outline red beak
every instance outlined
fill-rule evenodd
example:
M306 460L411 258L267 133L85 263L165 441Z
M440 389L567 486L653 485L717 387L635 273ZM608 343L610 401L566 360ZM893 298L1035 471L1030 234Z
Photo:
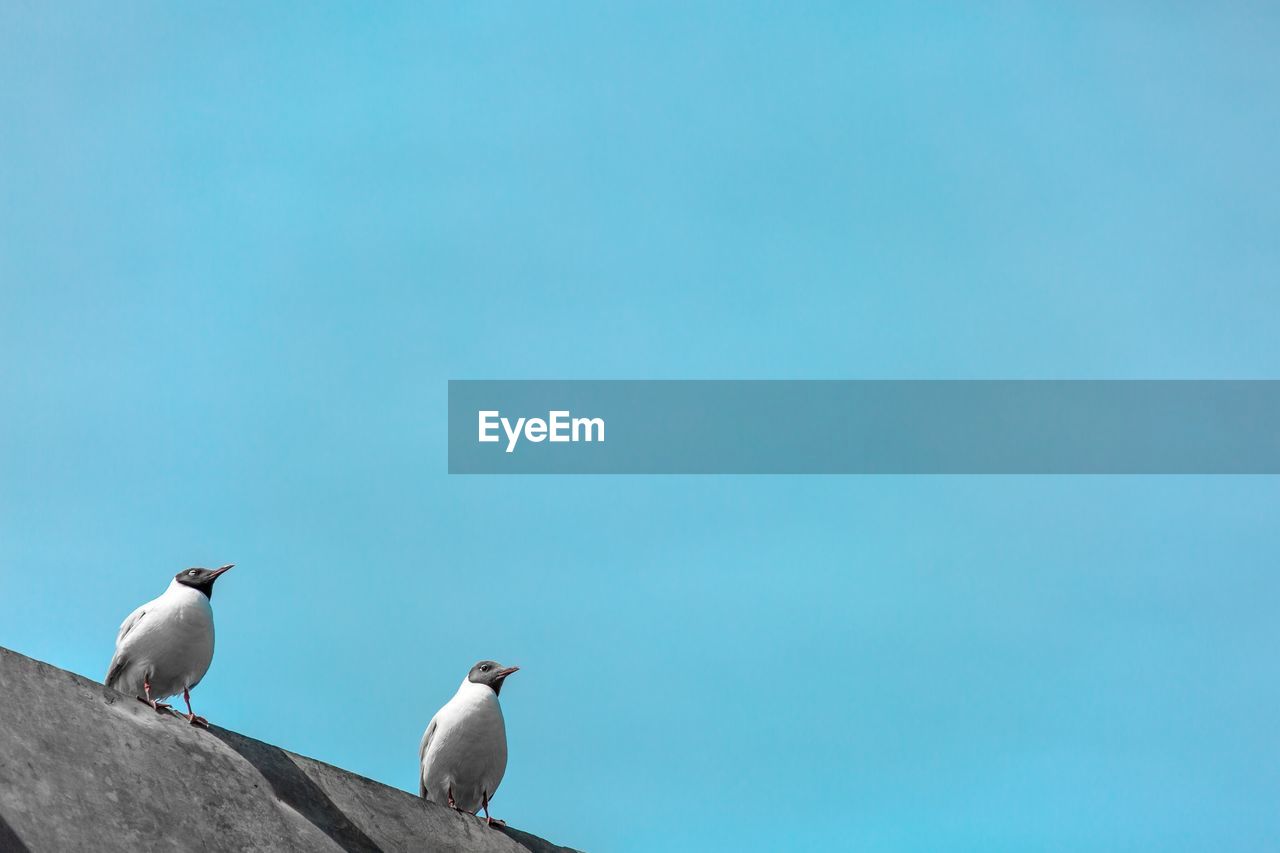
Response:
M230 569L234 567L234 564L227 564L213 571L212 576L215 579Z
M495 678L500 679L504 679L508 676L516 672L521 668L514 666L502 669L495 673Z

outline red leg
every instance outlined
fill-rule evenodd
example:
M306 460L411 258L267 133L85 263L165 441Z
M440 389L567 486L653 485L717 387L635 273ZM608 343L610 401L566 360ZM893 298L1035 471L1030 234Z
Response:
M151 706L155 711L160 712L171 711L173 707L167 704L156 702L151 696L151 688L149 680L144 680L144 691L147 698L138 697L140 701Z
M506 826L505 821L492 818L489 812L489 801L486 792L482 792L482 803L485 814L486 822L487 826L491 826L495 825Z
M184 701L188 709L187 720L193 725L201 726L208 728L208 721L204 718L194 714L191 706L188 688L184 688L183 693Z
M454 799L451 786L447 787L447 804L451 809L458 810L458 807Z

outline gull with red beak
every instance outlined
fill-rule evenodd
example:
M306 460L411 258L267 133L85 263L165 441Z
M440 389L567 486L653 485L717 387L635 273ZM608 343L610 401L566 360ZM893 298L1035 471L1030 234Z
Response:
M132 694L158 711L169 711L172 707L159 701L181 693L187 706L186 718L193 725L209 726L207 720L193 713L189 693L203 678L211 664L214 648L214 627L211 600L215 580L234 566L229 564L216 569L190 568L178 573L161 596L137 608L124 621L119 631L114 654L105 681L107 686Z
M489 817L489 804L503 777L507 761L507 746L504 720L498 697L505 679L519 669L486 660L474 664L454 696L430 721L420 744L420 795L427 800L473 814L483 809L487 824L502 823Z

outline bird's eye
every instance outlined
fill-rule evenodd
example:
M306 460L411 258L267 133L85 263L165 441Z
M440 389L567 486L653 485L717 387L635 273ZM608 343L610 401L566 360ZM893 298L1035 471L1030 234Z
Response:
M491 668L487 665L483 665L481 668L482 673L483 672L488 672Z
M191 570L187 573L193 577L197 575L197 571L195 570Z

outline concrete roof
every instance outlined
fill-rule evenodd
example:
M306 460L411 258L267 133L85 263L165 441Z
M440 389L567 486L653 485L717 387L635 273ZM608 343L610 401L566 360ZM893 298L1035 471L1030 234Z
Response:
M61 853L65 851L344 851L348 853L427 851L434 853L547 853L568 850L516 829L488 829L483 820L432 804L408 793L221 728L197 729L178 717L158 714L138 701L87 679L0 647L0 852Z

